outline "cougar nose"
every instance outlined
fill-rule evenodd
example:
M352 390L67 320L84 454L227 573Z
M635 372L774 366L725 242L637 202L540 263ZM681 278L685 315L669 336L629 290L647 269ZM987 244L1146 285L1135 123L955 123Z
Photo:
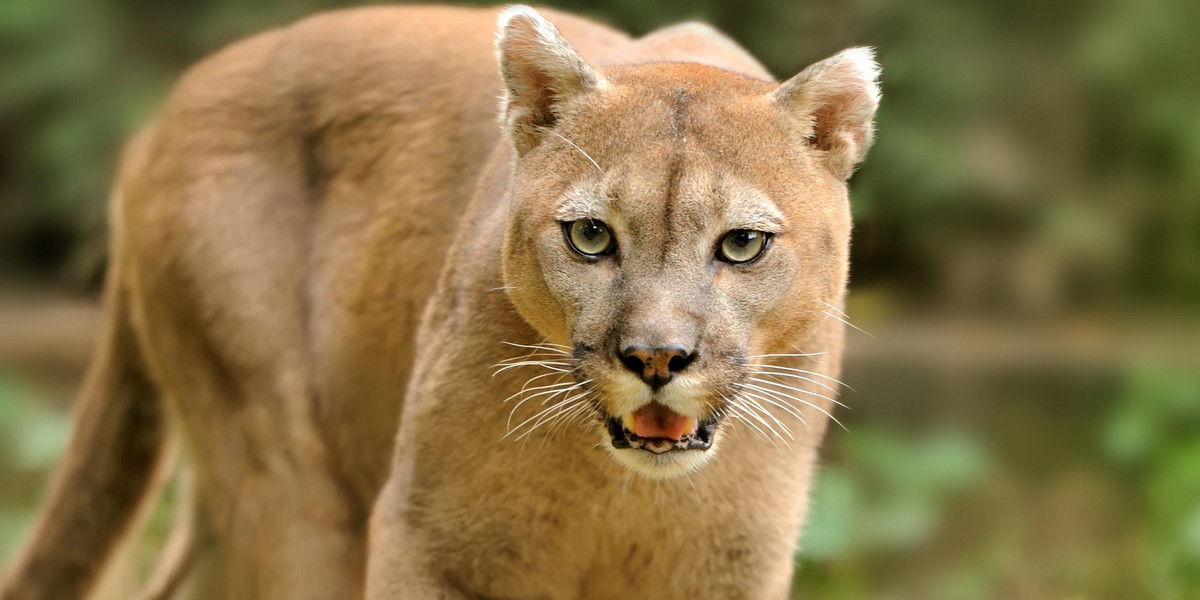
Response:
M639 346L629 346L620 351L620 360L625 367L639 376L646 383L656 390L670 381L674 374L683 370L697 357L694 351L690 353L680 346L674 345L662 348L650 348Z

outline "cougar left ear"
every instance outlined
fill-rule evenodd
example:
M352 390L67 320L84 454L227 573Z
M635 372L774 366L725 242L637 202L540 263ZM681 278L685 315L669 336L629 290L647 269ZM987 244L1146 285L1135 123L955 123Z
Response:
M825 153L828 168L839 178L847 179L864 157L873 140L874 128L874 117L881 95L878 83L879 69L870 48L858 47L845 50L829 58L814 64L780 86L773 94L774 100L793 116L802 121L807 142Z
M545 129L553 126L560 115L559 110L564 102L600 86L603 80L572 48L556 27L531 8L516 4L500 14L497 47L501 74L506 88L500 115L519 154L523 154L535 147L542 139Z

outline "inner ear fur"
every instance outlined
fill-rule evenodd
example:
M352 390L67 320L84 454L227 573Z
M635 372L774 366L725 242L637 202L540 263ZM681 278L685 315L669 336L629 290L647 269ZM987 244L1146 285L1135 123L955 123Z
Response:
M858 47L845 50L829 58L809 66L796 76L785 82L773 93L775 101L802 124L807 143L824 152L828 167L838 178L847 179L865 156L874 136L874 118L881 96L878 81L880 71L871 48Z
M601 85L603 80L573 49L556 27L530 7L519 5L508 8L500 15L497 39L497 53L505 90L501 108L501 119L519 154L524 154L541 142L547 128L553 127L560 114L559 110L564 103Z

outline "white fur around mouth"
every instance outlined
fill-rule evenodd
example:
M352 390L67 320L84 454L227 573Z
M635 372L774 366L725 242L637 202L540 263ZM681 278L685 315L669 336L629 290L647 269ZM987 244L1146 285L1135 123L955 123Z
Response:
M664 480L681 476L696 471L713 459L718 449L716 430L719 423L714 420L697 422L694 435L678 440L636 438L624 428L625 418L612 417L606 420L607 427L605 447L616 462L636 473L649 479Z

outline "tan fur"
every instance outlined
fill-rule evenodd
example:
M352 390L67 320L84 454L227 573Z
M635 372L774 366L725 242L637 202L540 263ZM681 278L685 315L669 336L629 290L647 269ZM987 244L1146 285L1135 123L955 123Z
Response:
M850 218L844 179L866 150L877 93L870 56L848 55L780 87L738 46L703 25L671 28L638 40L568 15L546 12L557 28L520 6L501 18L498 69L492 52L498 9L368 8L323 15L234 45L191 70L126 156L112 210L114 260L107 291L110 327L84 392L74 438L40 522L0 597L70 599L85 595L151 475L168 414L196 462L199 538L217 540L186 561L200 564L178 588L204 598L554 598L780 598L786 595L811 472L831 402L813 395L795 414L765 406L762 421L722 422L713 449L651 458L608 447L603 420L655 400L689 417L724 411L746 375L743 362L776 364L837 377L842 325L825 315L825 302L839 307L846 283ZM539 414L538 399L515 408L523 385L547 371L532 365L493 375L495 364L530 352L513 344L566 346L589 404L515 442L508 428ZM616 363L611 345L633 339L657 344L685 339L699 349L696 363L656 394ZM566 247L558 220L579 213L608 221L621 245L617 260L583 262ZM773 231L776 237L761 261L738 268L711 260L719 236L741 226ZM786 381L816 394L829 391L798 379ZM748 358L757 355L803 352L819 356Z

